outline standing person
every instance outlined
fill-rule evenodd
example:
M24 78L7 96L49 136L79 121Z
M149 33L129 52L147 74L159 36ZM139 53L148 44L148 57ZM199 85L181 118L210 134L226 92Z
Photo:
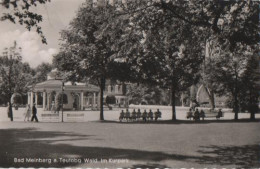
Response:
M13 116L11 104L12 103L8 102L7 111L8 118L12 119L10 120L13 121Z
M28 122L29 121L31 114L31 109L29 103L26 108L24 121L26 121L26 117Z
M35 118L36 122L38 122L37 113L37 108L35 107L35 103L34 103L32 108L32 112L33 116L32 116L31 120L32 122Z

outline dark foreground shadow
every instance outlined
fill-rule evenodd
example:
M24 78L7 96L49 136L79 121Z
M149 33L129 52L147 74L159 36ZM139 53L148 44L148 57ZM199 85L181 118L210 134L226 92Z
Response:
M200 155L196 156L191 155L171 154L160 152L154 152L138 150L103 147L80 146L76 146L69 144L62 144L58 141L70 141L81 140L85 141L90 140L98 140L92 135L80 135L72 133L47 131L39 131L33 128L28 128L24 129L4 129L0 130L0 167L36 167L34 168L43 167L75 167L83 164L87 167L89 163L84 163L84 158L93 159L125 159L136 162L133 164L129 163L129 167L138 168L153 168L158 167L167 168L172 167L161 164L162 161L166 160L179 161L183 161L183 163L197 163L204 167L213 164L222 166L231 165L236 165L236 167L260 167L259 159L259 145L250 145L238 147L220 147L216 146L206 147L201 147L199 151ZM20 159L26 158L37 159L51 159L51 163L45 162L14 162L15 158ZM74 158L82 160L80 164L79 161L65 161L68 159L74 159ZM115 164L115 167L120 167L120 164ZM52 161L57 158L57 162ZM139 160L140 165L137 164Z
M203 158L198 160L199 163L206 165L212 164L212 163L216 164L220 164L223 166L231 165L235 165L244 168L252 168L254 167L259 168L260 166L260 144L256 145L235 146L229 146L225 147L217 146L206 146L208 147L202 146L201 149L203 150L197 151L203 154ZM214 156L215 157L210 157L210 156Z

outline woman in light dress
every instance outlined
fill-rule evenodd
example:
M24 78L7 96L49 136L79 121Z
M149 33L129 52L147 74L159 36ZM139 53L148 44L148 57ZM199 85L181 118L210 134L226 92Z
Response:
M26 108L24 121L26 121L26 117L28 122L29 120L30 122L31 113L31 109L29 103Z

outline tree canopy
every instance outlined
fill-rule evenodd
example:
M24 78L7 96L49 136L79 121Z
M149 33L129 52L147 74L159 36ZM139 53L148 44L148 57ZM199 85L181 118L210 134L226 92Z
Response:
M12 95L16 93L21 95L27 92L29 86L32 78L32 75L26 71L28 65L21 62L22 58L21 53L20 55L21 49L17 45L15 41L14 46L5 49L1 57L0 58L0 78L1 76L0 85L0 94L2 98L5 98L5 102L9 102L10 104L10 112L12 108L12 99L11 101ZM13 120L12 117L12 112L11 115L11 121Z
M100 119L103 120L103 93L105 86L105 81L112 76L110 69L112 68L111 64L115 65L116 60L115 59L119 49L118 49L116 45L119 40L122 25L125 23L118 19L115 15L116 11L116 7L112 6L99 6L94 8L86 3L79 9L76 17L74 18L70 24L70 29L62 31L61 36L64 43L63 43L61 52L54 57L54 63L60 63L57 65L59 69L67 72L67 77L71 80L75 81L81 80L85 80L94 81L100 88L101 93L100 96Z
M249 56L245 53L249 48L253 51L257 49L259 40L258 9L258 3L253 1L207 1L201 0L197 1L193 0L188 1L150 0L136 0L132 1L127 1L123 4L109 5L111 4L93 6L87 3L80 8L76 16L70 24L70 28L61 32L63 42L61 52L55 57L54 61L61 70L65 70L70 80L89 80L94 81L99 85L101 94L100 97L100 119L103 120L103 92L106 79L112 78L119 79L126 81L150 84L162 87L171 91L172 113L172 119L176 121L175 106L175 100L178 93L197 83L202 75L206 79L207 85L212 87L218 86L218 89L209 91L212 93L217 92L220 94L224 91L230 93L237 106L238 100L234 93L238 93L238 87L241 82L243 72L247 69ZM213 42L217 44L216 48L223 53L216 52L212 55L213 59L204 58L206 54L205 50L208 42ZM213 67L208 66L203 75L201 72L203 65L208 64ZM210 70L215 70L214 74L206 74ZM235 119L238 111L234 105Z

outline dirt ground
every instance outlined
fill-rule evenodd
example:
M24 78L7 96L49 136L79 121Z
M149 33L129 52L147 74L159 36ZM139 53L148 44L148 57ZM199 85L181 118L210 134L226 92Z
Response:
M174 167L181 168L207 168L255 167L260 168L260 137L259 132L260 126L259 119L253 122L243 119L236 122L228 119L218 120L209 119L203 122L195 122L187 120L179 120L173 123L166 118L158 122L145 123L141 122L135 123L122 123L110 120L103 122L93 121L77 123L42 123L17 121L13 122L4 121L0 122L0 167L101 167L116 168L120 167L143 168L170 168Z

